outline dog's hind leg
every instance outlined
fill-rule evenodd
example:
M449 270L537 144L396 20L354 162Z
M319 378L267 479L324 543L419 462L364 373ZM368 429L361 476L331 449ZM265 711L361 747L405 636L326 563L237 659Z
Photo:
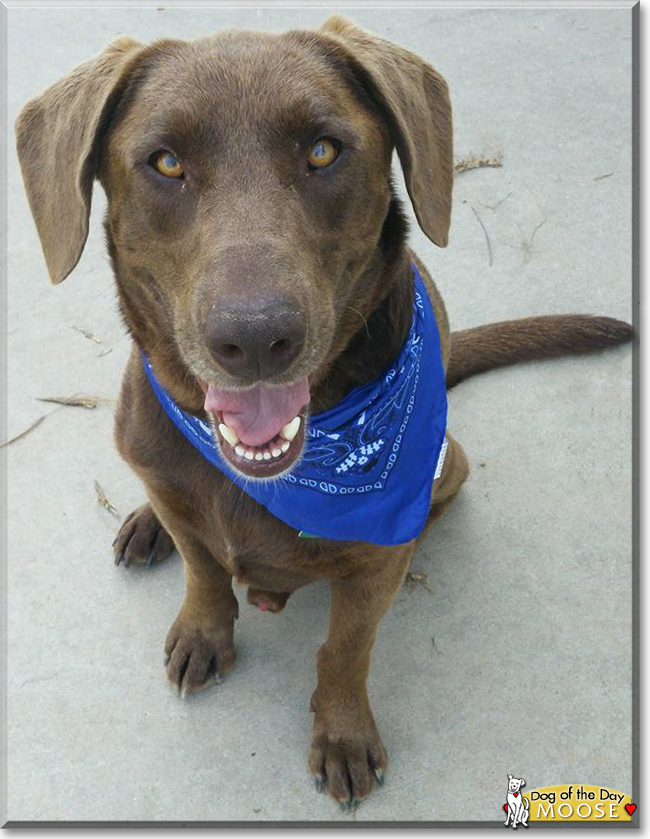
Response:
M467 458L462 447L448 432L446 436L448 446L441 475L434 482L431 507L424 530L419 538L421 539L426 533L431 524L441 516L456 497L462 485L470 473Z
M238 616L238 603L232 588L232 574L197 535L197 520L194 509L187 503L180 503L173 488L168 490L164 485L147 483L148 494L158 518L170 533L184 563L185 579L185 596L178 615L167 635L164 647L168 680L177 687L181 696L197 692L219 681L220 676L232 668L236 657L234 642L234 622Z
M162 525L149 503L135 509L123 522L113 543L116 566L122 563L127 567L131 564L149 565L163 560L174 550L174 543L170 535Z

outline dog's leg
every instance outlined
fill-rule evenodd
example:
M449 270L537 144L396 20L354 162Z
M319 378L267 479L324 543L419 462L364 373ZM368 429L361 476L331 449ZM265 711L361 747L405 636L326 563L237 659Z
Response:
M399 548L378 549L369 562L351 576L332 582L330 624L327 642L320 648L317 659L318 683L312 698L311 709L315 714L309 764L318 790L326 785L329 792L345 809L371 793L374 775L381 785L387 760L387 755L375 725L368 698L366 686L371 650L379 624L402 583L413 552L413 543Z
M122 524L113 545L116 566L123 562L127 568L130 564L150 564L161 561L170 554L174 547L173 541L157 517L150 504L147 503L139 507L130 514Z
M174 531L174 541L184 560L186 587L186 594L178 616L168 633L165 644L167 676L172 683L177 686L182 696L199 691L218 681L220 676L231 668L235 662L234 631L234 622L238 615L238 603L232 589L232 577L200 542L186 533Z
M441 476L434 482L431 509L428 516L425 529L419 538L423 537L432 523L442 515L455 498L469 474L469 468L466 456L462 446L447 432L446 437L448 446Z

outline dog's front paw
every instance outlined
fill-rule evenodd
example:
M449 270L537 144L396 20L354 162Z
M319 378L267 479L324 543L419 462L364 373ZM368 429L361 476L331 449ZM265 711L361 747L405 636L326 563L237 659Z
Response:
M173 550L174 544L171 537L159 521L149 503L139 507L130 514L123 523L113 544L116 566L123 562L127 568L131 563L148 565L163 560Z
M318 792L325 788L345 812L354 808L358 802L370 795L375 780L383 786L387 755L369 708L360 711L349 708L344 711L340 704L325 711L316 710L309 764Z
M166 670L168 679L178 690L181 697L198 692L220 681L223 674L233 667L236 655L231 633L220 630L206 630L185 621L179 617L170 630L165 643Z

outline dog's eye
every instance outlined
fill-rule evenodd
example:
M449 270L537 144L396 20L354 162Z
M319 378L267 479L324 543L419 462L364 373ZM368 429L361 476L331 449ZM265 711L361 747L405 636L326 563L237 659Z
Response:
M177 159L174 155L167 151L163 151L155 155L152 162L157 171L166 177L175 179L179 179L183 177L184 171L182 164Z
M338 148L331 140L325 139L320 139L311 148L308 158L308 162L311 168L316 169L321 169L331 165L337 159L339 152Z

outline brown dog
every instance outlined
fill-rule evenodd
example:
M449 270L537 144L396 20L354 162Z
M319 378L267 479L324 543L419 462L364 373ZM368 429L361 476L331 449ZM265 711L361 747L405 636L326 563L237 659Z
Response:
M193 42L163 40L148 47L124 37L26 105L17 123L18 149L26 187L52 281L60 282L75 268L86 239L93 179L99 178L108 196L106 231L123 315L134 341L115 420L117 448L144 482L150 503L136 510L122 525L115 548L117 563L158 561L176 545L186 565L186 596L165 643L168 677L184 695L209 686L235 663L233 630L238 608L231 581L249 584L248 602L280 612L291 592L315 579L330 579L332 599L329 635L318 655L310 768L316 782L345 807L371 793L374 778L382 783L387 758L365 693L370 654L379 623L403 581L417 541L391 548L357 542L303 540L207 462L174 427L153 394L138 353L144 349L160 382L184 410L215 422L215 444L241 475L268 480L290 471L301 455L308 415L334 406L348 391L385 371L403 345L411 322L413 291L409 267L414 260L424 278L437 316L448 387L479 371L514 362L613 345L630 339L630 326L604 317L562 316L503 323L451 335L444 306L430 277L405 244L406 224L390 180L391 154L396 147L416 216L425 234L440 247L447 245L453 174L451 109L445 80L419 57L334 16L317 32L295 31L280 35L227 32ZM446 509L468 474L463 449L447 434L449 448L440 479L436 480L428 524Z

